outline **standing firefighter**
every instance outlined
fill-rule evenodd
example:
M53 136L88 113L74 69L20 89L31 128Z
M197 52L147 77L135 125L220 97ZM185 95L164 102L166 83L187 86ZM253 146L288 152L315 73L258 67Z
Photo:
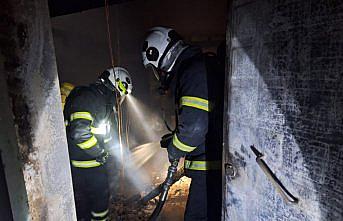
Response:
M131 93L132 87L131 79L128 72L124 68L118 67L108 69L103 72L95 83L88 86L75 87L68 96L64 108L64 113L72 172L74 190L78 220L108 220L108 203L109 199L108 178L106 166L111 153L116 153L119 147L118 142L117 121L115 108L117 93L122 98L127 94Z
M146 67L151 67L155 75L161 84L160 91L167 91L170 85L173 90L175 100L177 119L175 130L168 141L168 135L164 136L161 142L161 146L167 146L169 160L172 162L185 156L185 167L186 175L192 179L185 214L185 221L193 220L195 221L208 220L215 221L220 220L221 214L221 163L222 141L223 89L224 76L219 61L215 55L203 54L200 48L185 44L177 33L173 30L169 28L159 27L155 27L148 32L143 47L143 62Z

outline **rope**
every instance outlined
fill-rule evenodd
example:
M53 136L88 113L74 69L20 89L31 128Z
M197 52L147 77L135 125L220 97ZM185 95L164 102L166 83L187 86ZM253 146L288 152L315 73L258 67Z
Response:
M116 107L118 119L117 125L118 129L118 135L120 150L121 164L120 187L121 185L120 191L122 194L123 190L123 186L125 172L124 169L124 154L122 140L122 111L120 101L117 96L116 101ZM105 8L106 21L107 33L107 37L108 41L109 51L111 61L111 65L113 69L114 67L114 60L112 44L111 38L110 19L110 12L108 0L104 0Z
M104 5L105 3L105 11L106 19L107 31L107 35L108 41L109 51L111 62L112 67L114 68L114 59L112 45L111 38L112 40L111 35L110 22L110 18L109 18L110 16L108 0L103 0L105 1Z

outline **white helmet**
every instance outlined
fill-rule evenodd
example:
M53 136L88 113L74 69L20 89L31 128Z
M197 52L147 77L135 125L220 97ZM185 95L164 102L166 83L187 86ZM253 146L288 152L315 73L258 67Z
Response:
M113 67L115 68L110 68L104 71L100 77L100 79L104 85L113 91L118 91L121 96L127 95L131 93L133 88L132 84L132 80L130 76L128 71L124 68L120 67Z
M145 41L143 45L142 55L143 59L143 63L145 67L152 66L157 69L167 72L171 71L178 57L184 49L186 49L188 46L184 44L181 38L176 32L176 31L170 28L162 27L154 27L148 31Z

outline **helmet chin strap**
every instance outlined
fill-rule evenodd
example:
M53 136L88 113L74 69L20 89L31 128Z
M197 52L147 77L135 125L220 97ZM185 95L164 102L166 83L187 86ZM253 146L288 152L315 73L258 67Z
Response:
M160 75L160 87L158 89L160 95L165 95L167 92L169 88L172 78L172 74L168 72L167 74L165 71L163 75Z

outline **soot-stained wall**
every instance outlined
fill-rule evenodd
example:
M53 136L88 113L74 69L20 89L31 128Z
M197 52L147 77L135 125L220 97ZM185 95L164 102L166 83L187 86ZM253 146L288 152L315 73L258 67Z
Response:
M228 43L230 47L228 86L228 139L225 143L226 147L226 160L234 165L237 172L235 176L226 175L226 184L224 210L225 220L249 221L254 220L282 220L286 221L343 220L343 49L343 1L313 0L257 1L235 0L229 10ZM255 161L255 156L248 146L253 144L265 155L265 161L288 189L292 193L301 200L296 205L286 204L275 190Z
M30 220L34 221L43 220L76 220L75 209L68 152L57 73L47 2L43 0L26 1L22 0L3 0L0 5L0 65L0 148L9 195L14 220ZM1 220L5 219L1 216Z

